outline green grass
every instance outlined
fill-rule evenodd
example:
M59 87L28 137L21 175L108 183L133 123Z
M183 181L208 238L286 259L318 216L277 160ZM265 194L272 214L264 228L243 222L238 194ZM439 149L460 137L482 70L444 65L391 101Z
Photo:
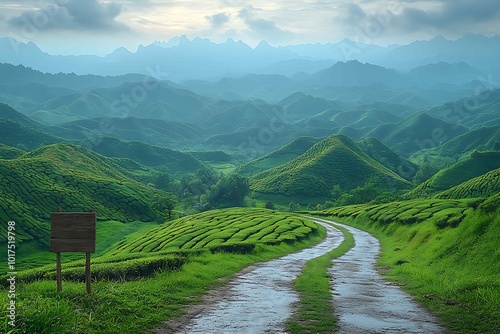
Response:
M476 209L467 206L468 201L432 200L412 201L386 204L379 207L382 212L395 211L400 215L406 210L421 209L421 211L433 210L432 218L410 223L395 220L373 219L369 216L376 211L374 206L362 206L333 209L328 212L335 215L338 220L368 231L380 240L382 248L380 264L390 269L386 273L390 280L400 282L409 293L440 318L443 323L451 330L463 333L500 333L500 250L498 238L500 234L500 216L497 204L492 208L489 202L498 203L498 195L495 201L486 201ZM436 299L423 298L423 295L435 295ZM461 217L455 222L456 217Z
M291 318L287 320L286 327L286 331L293 334L304 333L333 333L337 328L337 320L334 314L331 289L330 276L326 270L332 266L332 260L341 256L354 246L354 238L346 229L337 225L333 225L344 233L345 240L338 247L327 253L321 256L308 261L304 267L301 274L294 280L294 289L298 291L300 300L296 306Z
M17 276L17 333L141 333L158 326L162 321L180 316L187 305L199 301L202 294L215 285L225 284L232 275L248 265L278 257L317 244L325 235L325 229L304 218L265 210L236 208L225 210L218 210L176 220L149 231L143 241L150 243L147 250L137 251L135 242L143 231L131 228L127 233L128 224L124 224L114 238L119 241L110 246L101 239L102 255L92 259L93 284L91 296L86 295L83 280L83 260L66 262L63 266L63 292L58 295L54 279L54 265L19 272ZM269 231L273 238L266 240L232 242L209 244L208 240L223 240L241 231L248 231L250 236L254 235L253 230L258 231L261 224L276 228L283 226L281 234ZM187 240L200 237L190 248L172 249L168 243L168 234L185 234ZM0 287L0 311L5 313L5 306L8 301L5 288ZM120 223L110 222L102 235L109 235L114 227L121 227ZM9 330L7 323L0 323L0 331L5 332ZM158 237L158 242L153 244L151 240L153 230ZM164 248L152 249L165 241ZM284 237L283 242L278 241L279 237ZM198 228L191 230L193 224ZM205 242L201 247L198 242ZM120 247L120 251L112 252Z

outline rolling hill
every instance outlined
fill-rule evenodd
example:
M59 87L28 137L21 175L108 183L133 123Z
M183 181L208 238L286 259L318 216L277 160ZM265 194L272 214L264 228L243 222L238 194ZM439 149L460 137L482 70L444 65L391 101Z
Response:
M425 161L424 159L438 162L444 158L452 158L458 161L462 156L466 155L475 150L500 150L500 125L496 126L488 127L481 127L477 129L471 130L444 143L436 147L423 150L416 153L411 157L412 161L419 162Z
M61 144L55 144L40 148L9 160L0 159L0 168L2 177L0 181L0 191L2 198L0 205L0 214L2 221L17 221L17 242L33 239L43 245L48 243L48 234L50 213L55 211L60 205L63 211L84 211L95 210L99 219L115 219L121 221L143 220L152 222L157 216L152 207L154 195L162 195L162 192L126 177L127 171L114 160L100 155L80 146Z
M406 157L420 150L427 148L435 147L453 138L465 133L467 129L461 126L449 124L439 119L434 118L424 113L417 113L400 122L392 124L385 124L376 128L367 135L369 137L375 137L381 141L396 152Z
M310 137L301 137L291 142L277 150L257 159L240 166L237 170L240 173L247 176L254 175L268 169L273 168L286 163L296 158L304 153L319 141L318 140Z
M344 62L338 62L329 68L304 77L305 81L318 84L325 84L335 86L365 86L373 84L383 84L389 86L402 86L410 84L410 80L403 75L391 69L384 68L384 67L367 63L362 63L356 60L352 60Z
M480 197L489 197L500 193L500 168L498 168L479 176L471 179L451 188L444 191L436 195L436 198L445 199L475 198Z
M135 141L121 141L117 139L108 137L104 137L101 141L92 147L92 150L107 157L122 158L128 158L146 166L167 168L168 172L173 174L178 173L183 174L193 172L206 166L197 159L189 154L176 151L165 148L150 145Z
M413 179L418 169L418 165L415 164L397 154L381 142L375 138L368 138L357 142L356 143L359 148L369 156L396 174L409 181Z
M312 200L319 198L325 198L329 196L334 186L339 185L343 191L347 191L363 185L370 181L375 182L380 189L399 189L409 186L407 182L398 175L383 166L365 153L348 137L341 135L333 135L317 143L300 156L286 163L254 175L251 179L251 189L259 193L289 196L303 196Z
M500 168L500 151L495 151L479 152L475 151L466 159L458 162L440 171L429 179L405 195L410 198L421 197L426 197L449 189L471 179L479 176L495 169Z

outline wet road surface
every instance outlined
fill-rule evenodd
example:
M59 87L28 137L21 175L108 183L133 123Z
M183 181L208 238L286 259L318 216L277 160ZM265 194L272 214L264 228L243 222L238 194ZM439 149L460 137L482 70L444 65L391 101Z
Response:
M329 270L333 280L334 295L333 300L334 308L339 321L340 333L352 334L361 333L365 334L380 333L398 334L423 333L427 334L444 332L443 328L438 325L436 319L419 305L411 299L409 295L390 283L382 279L375 268L380 248L379 241L368 233L346 225L337 224L346 228L353 234L355 241L355 246L344 255L333 261L334 265Z
M324 241L314 247L267 262L253 265L230 281L225 294L212 306L198 314L182 328L174 332L183 334L192 333L242 334L247 333L270 333L274 334L283 333L284 321L291 315L291 303L298 301L298 295L292 288L292 282L301 271L304 265L308 260L320 256L337 247L345 239L340 231L329 225L321 223L327 230L327 236Z
M291 316L291 303L298 301L298 297L291 284L308 260L322 255L338 246L345 239L340 231L325 223L330 221L309 217L327 228L327 238L317 246L267 262L250 266L238 274L222 290L211 296L190 319L174 326L175 330L165 328L157 333L175 333L182 334L195 333L240 334L283 333L284 322ZM382 279L375 267L380 250L379 241L368 233L346 225L338 224L349 230L354 236L355 246L344 255L333 261L334 265L329 271L332 277L333 303L336 315L339 320L340 334L374 334L378 333L399 334L426 333L424 334L443 333L444 329L440 327L434 317L412 300L410 296L397 287Z

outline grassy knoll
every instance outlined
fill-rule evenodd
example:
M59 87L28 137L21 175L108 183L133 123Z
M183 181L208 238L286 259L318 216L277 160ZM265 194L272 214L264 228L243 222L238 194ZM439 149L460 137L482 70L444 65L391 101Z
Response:
M335 249L319 257L313 259L307 262L302 272L294 281L294 289L299 292L300 300L295 310L293 316L286 322L286 330L290 333L309 333L313 334L326 333L331 333L336 329L337 321L335 317L333 309L330 276L326 269L332 266L332 260L341 256L354 246L354 238L345 228L338 226L335 227L341 230L345 237L344 241Z
M381 189L401 189L408 186L408 182L366 154L348 137L341 135L332 135L317 143L304 153L296 158L286 163L259 173L250 178L250 186L253 191L263 194L278 194L288 196L307 196L313 200L330 196L332 188L338 185L343 190L348 191L372 181Z
M202 213L163 224L139 237L139 231L123 236L115 244L105 247L107 255L94 257L92 266L93 282L93 294L87 297L82 281L83 265L82 260L63 263L63 293L57 294L54 280L53 265L19 272L17 286L17 329L19 333L141 333L160 325L163 320L170 319L181 315L185 306L200 300L202 294L215 285L225 284L232 275L250 264L275 258L316 244L325 236L325 230L307 219L301 217L276 213L270 210L236 208ZM0 291L0 312L5 312L7 293ZM185 243L181 243L173 236L185 235ZM7 324L1 322L0 331L7 332ZM139 251L137 240L141 240L144 245ZM225 243L212 240L223 240L224 236L228 238ZM151 238L155 234L158 242Z
M500 216L498 209L500 197L497 195L488 199L478 206L479 200L427 200L398 202L375 206L361 205L326 210L323 214L373 233L380 240L382 247L382 255L379 263L388 268L387 275L393 280L400 282L408 292L440 318L448 328L464 333L491 333L500 332L500 251L498 240L500 233Z

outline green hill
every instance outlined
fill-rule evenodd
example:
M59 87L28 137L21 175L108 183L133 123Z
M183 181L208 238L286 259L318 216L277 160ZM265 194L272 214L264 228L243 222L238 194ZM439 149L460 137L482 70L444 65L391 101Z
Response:
M464 182L440 193L435 197L443 199L455 199L466 198L487 197L500 193L500 167L487 173Z
M471 128L487 126L495 126L500 125L500 119L498 116L498 111L500 107L500 89L489 89L477 95L462 98L453 102L449 102L437 107L431 108L426 111L429 115L439 118L447 122L457 125L462 125Z
M184 173L193 172L206 166L193 156L189 154L176 151L165 148L150 145L135 141L126 142L114 138L104 137L99 143L92 147L92 150L107 157L128 158L133 160L141 164L152 167L166 167L170 173Z
M376 161L365 153L348 137L341 135L333 135L317 143L303 154L289 162L255 175L250 179L251 189L259 193L290 196L304 196L312 200L319 198L327 198L334 186L339 185L343 191L347 191L364 185L369 181L376 183L379 189L402 189L409 183Z
M355 143L366 153L366 154L403 178L407 180L412 180L418 169L417 165L402 157L393 151L381 142L375 138L368 138Z
M481 127L477 129L471 130L444 143L436 147L423 150L418 152L411 157L412 160L416 162L421 162L425 159L433 161L438 161L444 158L452 158L458 160L464 155L478 149L483 150L500 150L500 126L493 126L491 127Z
M96 129L100 130L96 134L101 136L103 135L131 141L139 141L157 146L164 146L169 147L175 144L197 141L206 137L205 131L193 124L173 122L156 119L150 119L131 117L106 117L103 121L103 117L78 120L62 124L58 127L72 133L71 138L87 139L89 135L95 134Z
M381 141L396 152L407 157L413 153L423 149L437 146L445 142L466 132L468 130L461 126L449 124L439 119L434 118L424 113L419 113L408 118L398 123L392 124L385 124L378 127L368 134L369 137L375 137Z
M273 168L286 163L296 158L304 153L319 141L318 140L310 137L301 137L291 142L277 150L257 159L243 165L238 168L238 172L243 175L248 175L246 176L254 175L268 169Z
M152 207L152 198L161 192L124 176L127 172L112 159L104 157L80 146L60 144L46 146L9 160L0 159L0 192L2 199L0 203L0 216L2 221L17 221L17 242L34 239L41 244L47 244L50 214L60 205L63 211L84 211L95 210L99 219L113 219L121 221L143 220L150 221L157 217ZM2 233L4 239L7 233Z
M11 159L16 158L20 156L25 153L24 151L17 148L12 147L7 145L1 144L0 145L0 159Z
M421 197L427 197L436 193L447 190L475 177L482 175L492 170L500 167L500 152L496 151L490 152L474 152L466 159L458 162L442 170L405 195L410 198Z

